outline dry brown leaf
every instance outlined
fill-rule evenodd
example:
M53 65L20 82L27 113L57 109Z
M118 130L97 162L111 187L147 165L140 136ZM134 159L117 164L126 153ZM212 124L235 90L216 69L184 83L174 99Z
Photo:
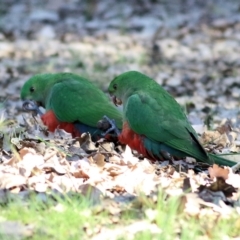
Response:
M199 196L203 199L208 202L211 202L215 204L219 205L220 201L224 201L225 202L227 201L227 197L232 197L236 190L233 186L225 182L225 181L222 177L218 177L215 182L214 182L209 186L201 185L199 188Z
M17 194L21 191L21 187L16 187L12 189L11 188L11 193L13 193Z
M9 173L14 175L18 175L19 173L19 169L17 167L8 165L0 165L0 169L2 169L0 171L3 173Z
M218 177L216 181L211 184L208 188L209 189L212 191L222 191L225 195L227 197L231 197L236 190L233 186L227 183L226 182L222 177Z
M124 164L128 164L135 165L138 161L139 163L139 159L132 154L132 152L131 148L127 145L125 150L123 154L122 155L123 159L122 157L122 163Z
M114 155L110 157L109 158L109 162L111 163L120 164L121 160L121 158L115 155Z
M38 167L34 167L32 170L32 175L38 175L42 174L43 171L39 168Z
M37 184L45 184L46 180L46 176L43 172L41 175L36 176L32 176L27 179L27 182L30 187L34 188L36 185Z
M61 175L57 175L53 177L52 182L48 182L49 186L53 189L55 189L59 191L60 192L66 192L64 193L71 191L78 192L78 187L83 183L82 179L78 179L71 176Z
M105 168L108 173L109 171L109 175L113 177L117 176L125 172L128 168L127 166L120 166L116 164L110 164L106 163Z
M198 195L195 193L189 193L191 194L186 194L185 197L182 198L182 200L185 205L185 209L184 211L190 215L195 216L199 214L200 210L200 204Z
M62 193L71 191L80 192L84 195L88 196L90 201L95 203L100 201L100 195L108 196L117 201L121 201L125 202L127 200L117 200L116 196L123 199L127 196L136 196L142 193L153 196L160 185L168 195L182 195L182 188L184 183L184 188L196 193L200 185L209 186L210 178L205 174L201 173L197 174L193 171L189 171L186 173L175 171L176 165L185 165L179 161L172 166L166 161L167 166L158 163L152 164L146 159L139 161L139 159L133 155L131 149L127 147L123 155L118 157L109 144L108 150L98 147L96 152L86 153L77 145L70 149L74 152L77 152L78 157L76 161L66 161L66 153L74 140L54 139L51 137L50 143L52 147L47 147L41 155L30 147L25 147L19 151L19 156L12 157L11 161L5 160L4 164L0 165L0 172L9 173L12 175L21 175L25 177L25 184L24 188L28 187L38 192L45 192L48 190L54 189ZM232 186L228 184L223 180L223 185L218 180L218 175L222 176L222 170L232 182L236 179L236 175L230 176L227 169L220 168L214 165L209 171L212 178L217 177L216 181L208 187L203 188L199 195L208 201L220 204L221 200L227 200L221 195L230 196L234 193ZM12 187L9 189L17 193L23 189L22 185ZM214 206L199 198L199 205ZM113 208L114 216L118 214L121 209L117 207L117 210ZM114 219L110 220L117 223L118 219ZM105 162L106 155L108 158L109 162ZM59 151L59 147L65 151ZM156 169L160 170L156 175ZM194 213L199 212L195 208ZM193 167L195 163L190 164ZM188 208L191 208L188 202ZM230 131L229 136L232 136ZM105 154L109 151L110 154Z
M26 178L20 175L15 175L7 173L2 173L0 177L0 188L7 189L9 189L15 187L21 186L26 184L27 180Z
M30 154L35 155L36 153L36 152L33 148L29 148L23 147L25 148L22 148L19 152L20 157L22 158L26 155L30 153Z
M19 167L19 171L20 175L24 176L25 177L30 177L32 169L32 168Z
M34 185L34 190L38 192L46 192L48 187L48 184L42 183L36 183L35 187Z
M229 170L228 168L224 168L217 166L219 165L213 164L213 166L208 168L209 174L211 179L214 179L216 177L221 177L226 180L228 178Z
M212 143L216 144L218 146L227 147L230 143L230 142L226 133L221 134L220 132L216 131L207 131L203 133L201 137L201 141L203 145L208 145L206 144Z
M213 142L219 146L226 147L230 145L231 143L229 139L227 134L225 133L223 134L218 138L220 139L217 139Z
M199 193L199 197L204 200L204 201L213 203L217 205L219 205L220 201L226 201L226 198L223 192L221 191L211 191L211 190L207 188L203 188Z
M44 160L45 162L49 160L52 160L52 157L56 156L57 152L56 149L52 148L48 148L45 153L44 156Z
M223 122L223 124L222 124L215 129L221 134L227 133L227 134L231 132L232 130L231 122L229 120L225 120L227 121Z
M233 132L231 132L228 134L229 140L231 143L235 141L237 139L238 135L238 133L231 131Z
M101 195L102 197L102 192L97 188L89 184L84 184L80 186L79 189L82 194L87 197L92 204L95 204L100 203Z
M228 176L228 180L227 178L226 182L234 187L239 189L240 187L240 175L238 174L234 174L231 170Z
M188 192L192 190L191 189L190 178L184 178L183 183L183 190L184 192Z
M106 162L105 161L105 156L103 154L99 153L97 153L93 158L93 159L98 167L103 168Z
M13 165L19 162L20 162L25 159L25 161L29 161L29 162L34 160L35 158L35 161L38 161L40 156L41 159L43 157L41 156L36 154L36 152L33 148L29 148L25 147L21 149L18 154L14 154L14 156L7 162L5 164L13 166L11 165Z
M140 192L142 192L148 195L149 194L155 189L156 185L160 183L160 179L156 177L155 172L149 173L148 170L149 163L147 160L143 160L138 164L131 167L127 167L125 171L114 178L117 186L122 187L129 193L132 194L136 194Z
M203 144L207 144L213 142L214 142L220 138L221 134L220 132L216 131L205 131L201 136L201 141Z
M42 169L46 171L47 172L54 171L59 174L63 174L62 175L66 173L67 172L65 168L61 165L57 163L58 164L54 163L56 164L52 163L45 163L42 165Z
M89 133L83 133L79 139L79 142L82 149L87 152L93 152L98 150L95 145L92 141L91 136Z
M31 148L24 148L20 150L20 156L22 160L17 165L19 168L19 173L25 177L29 177L37 168L44 163L44 160L42 155L37 154L35 150Z

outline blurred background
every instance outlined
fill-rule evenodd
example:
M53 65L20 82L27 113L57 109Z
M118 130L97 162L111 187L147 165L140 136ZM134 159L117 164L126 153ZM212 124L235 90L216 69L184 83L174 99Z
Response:
M24 82L33 74L47 72L73 72L88 78L105 91L109 83L116 75L129 70L138 70L152 77L174 96L185 108L193 125L214 118L217 122L225 118L233 118L235 123L238 123L240 95L240 0L207 0L121 0L117 1L105 0L0 0L0 86L2 90L0 94L0 99L5 105L5 112L8 118L18 119L21 112L21 102L19 98L20 89Z

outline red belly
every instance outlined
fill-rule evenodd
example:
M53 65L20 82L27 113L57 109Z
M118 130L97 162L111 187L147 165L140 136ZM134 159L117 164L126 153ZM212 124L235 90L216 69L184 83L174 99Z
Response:
M75 130L74 124L65 122L59 122L56 117L53 111L50 110L45 113L45 114L41 116L41 118L44 124L45 125L47 126L49 131L52 132L54 132L56 128L62 129L69 133L71 133L73 137L80 136L81 134L81 133Z
M143 143L143 136L139 135L129 128L129 126L127 122L126 121L123 125L123 128L121 133L119 136L119 141L124 144L126 144L132 149L137 151L141 154L145 156L149 156L148 155Z

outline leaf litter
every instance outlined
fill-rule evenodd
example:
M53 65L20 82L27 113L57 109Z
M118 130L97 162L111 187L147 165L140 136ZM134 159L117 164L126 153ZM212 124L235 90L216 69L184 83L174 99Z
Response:
M121 213L131 206L141 209L146 202L141 196L143 195L151 199L152 204L157 202L159 191L164 191L167 196L177 196L182 203L184 212L192 216L201 216L204 209L208 210L208 214L217 214L225 218L239 207L240 174L232 172L232 168L198 163L192 159L174 161L170 165L168 161L152 163L146 158L142 159L127 146L120 151L116 143L108 142L102 139L96 143L92 142L90 134L84 134L79 138L72 139L70 135L63 130L57 129L53 134L36 126L37 122L27 123L24 133L20 132L13 135L8 135L8 143L10 147L3 151L2 160L0 167L0 186L3 204L9 201L9 194L22 197L20 193L24 193L24 199L28 198L26 192L34 192L41 196L42 201L46 200L45 196L56 192L63 196L73 192L86 197L93 206L100 206L98 212L107 210L112 217L112 222L117 221ZM113 230L107 230L103 226L97 235L87 231L87 235L96 237L92 239L100 239L104 234L106 238L114 233L117 237L123 230L127 232L130 238L145 226L153 233L159 233L163 231L154 223L140 220L125 227ZM202 141L210 140L206 148L212 149L212 136L219 133L219 129L225 129L221 133L226 133L225 127L221 126L216 131L212 131L207 139L208 132L204 133ZM228 144L219 144L219 153ZM3 228L7 230L8 225L4 223ZM219 141L215 141L214 146L218 146ZM41 131L41 138L37 136ZM233 145L235 140L231 139ZM228 134L231 132L228 127Z

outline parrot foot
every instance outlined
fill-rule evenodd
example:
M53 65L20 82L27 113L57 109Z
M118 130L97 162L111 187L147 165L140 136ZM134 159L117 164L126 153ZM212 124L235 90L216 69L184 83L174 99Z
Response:
M40 110L36 103L34 101L26 100L23 102L22 108L26 111L32 111L34 114L35 115L39 114L41 117L43 114Z
M113 131L118 137L120 134L120 132L116 126L115 120L113 119L108 118L107 116L103 116L103 119L98 122L98 127L103 130L106 131L101 135L104 137L108 134Z

